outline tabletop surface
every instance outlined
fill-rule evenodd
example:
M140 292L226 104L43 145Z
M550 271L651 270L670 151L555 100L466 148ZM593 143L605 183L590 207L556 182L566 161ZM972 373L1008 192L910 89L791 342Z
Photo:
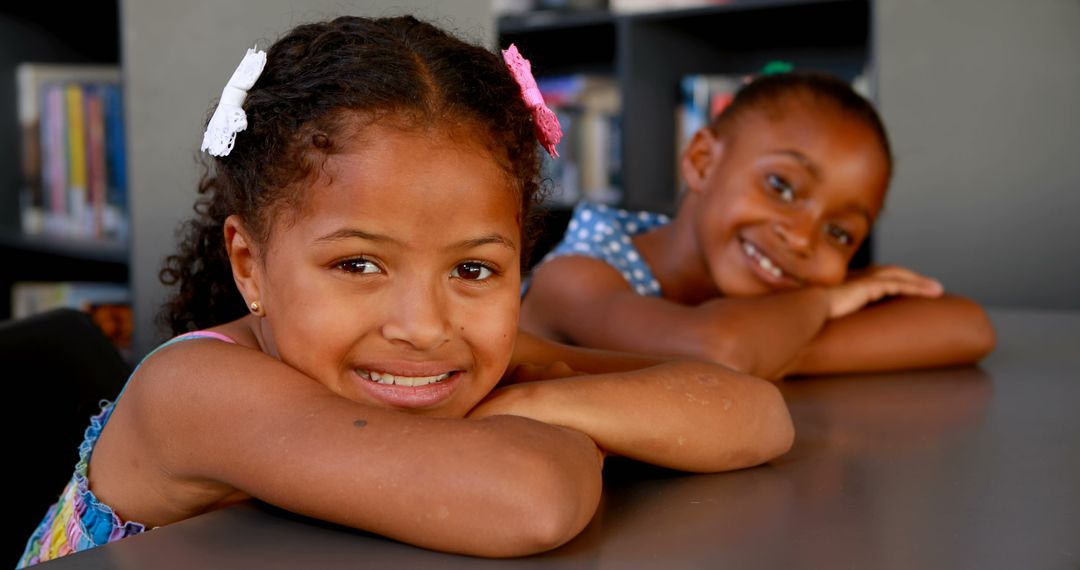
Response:
M583 533L563 547L538 556L509 560L489 560L437 553L251 503L238 505L48 563L49 568L389 567L394 568L896 568L1080 568L1080 325L1080 313L992 310L999 346L979 366L904 373L789 380L781 383L798 431L793 451L765 466L722 474L691 475L613 459L605 467L605 495L597 515Z

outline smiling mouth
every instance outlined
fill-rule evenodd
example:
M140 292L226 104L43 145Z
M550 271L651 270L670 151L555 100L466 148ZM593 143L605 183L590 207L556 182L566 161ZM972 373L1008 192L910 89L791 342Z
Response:
M386 385L393 385L415 387L424 386L440 382L450 377L455 371L447 372L439 375L431 376L420 376L414 377L398 375L382 372L357 369L357 373L366 380L376 383Z
M797 285L801 285L802 281L798 278L786 272L773 260L749 241L741 240L741 246L745 254L764 272L776 280L787 280Z

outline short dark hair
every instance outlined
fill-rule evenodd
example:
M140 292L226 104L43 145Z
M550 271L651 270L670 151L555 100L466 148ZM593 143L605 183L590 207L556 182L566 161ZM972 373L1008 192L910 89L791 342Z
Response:
M833 75L812 71L795 71L786 73L759 76L741 88L732 101L710 124L711 129L718 137L734 133L742 119L749 114L796 96L808 96L832 105L838 110L863 122L876 134L891 171L893 160L889 139L883 122L872 104L852 88L848 83Z

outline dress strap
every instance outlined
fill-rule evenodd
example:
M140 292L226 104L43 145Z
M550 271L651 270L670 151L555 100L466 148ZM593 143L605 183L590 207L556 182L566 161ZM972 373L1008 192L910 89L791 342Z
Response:
M237 344L235 340L223 334L211 331L194 331L177 336L169 342L170 342L192 338L212 338L233 344Z

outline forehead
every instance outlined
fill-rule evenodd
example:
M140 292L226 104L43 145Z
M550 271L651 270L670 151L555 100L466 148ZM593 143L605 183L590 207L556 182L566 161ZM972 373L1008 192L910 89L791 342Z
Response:
M848 190L849 198L864 202L876 212L880 208L888 182L891 166L877 133L865 120L840 109L833 103L816 101L807 97L792 97L762 108L750 110L727 140L733 153L743 160L764 161L779 157L802 163L821 177L823 185ZM796 155L806 160L797 160Z
M463 130L407 129L375 124L364 128L344 143L340 151L330 155L301 192L299 208L287 228L310 232L362 225L367 229L393 229L394 233L422 235L426 240L437 236L447 228L468 224L507 234L517 242L520 238L519 216L520 200L510 178L488 150L475 142L475 134Z

